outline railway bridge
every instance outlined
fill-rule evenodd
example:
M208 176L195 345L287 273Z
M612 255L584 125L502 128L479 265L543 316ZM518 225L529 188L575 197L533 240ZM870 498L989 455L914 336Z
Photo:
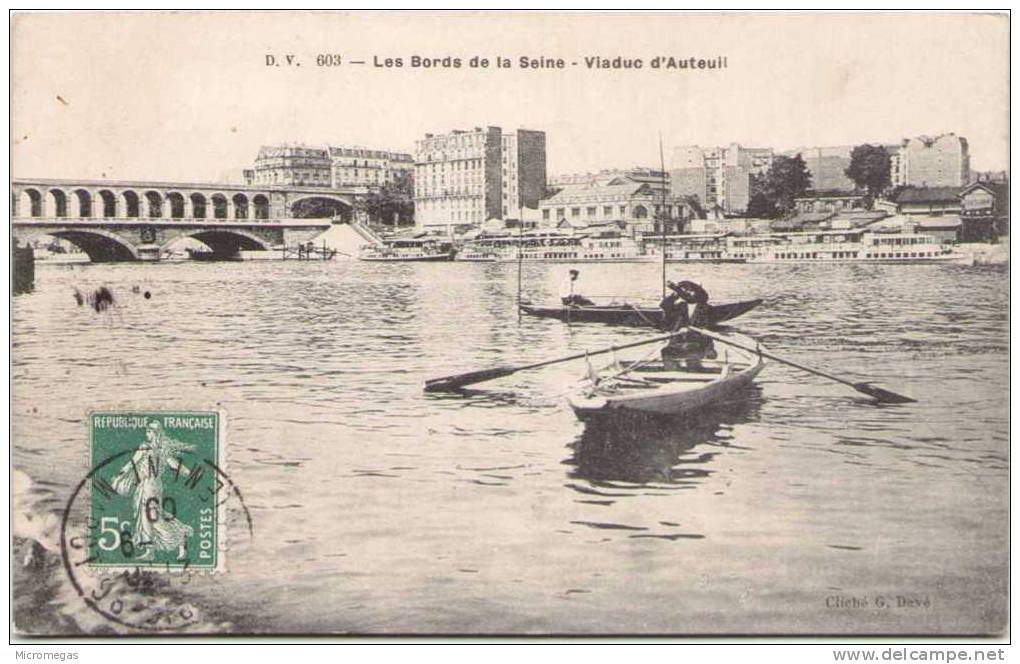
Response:
M310 240L334 224L352 221L355 201L367 193L367 188L265 187L232 184L184 183L137 181L32 179L16 178L11 181L13 239L26 243L45 235L65 239L83 250L93 262L158 260L172 250L172 245L186 237L205 243L216 256L230 256L241 250L267 250Z

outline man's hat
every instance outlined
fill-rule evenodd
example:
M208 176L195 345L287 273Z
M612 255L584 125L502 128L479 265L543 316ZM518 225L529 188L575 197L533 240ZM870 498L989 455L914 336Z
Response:
M706 304L709 298L707 291L701 286L694 282L685 280L675 284L669 281L667 285L675 292L686 302L693 304Z
M576 269L570 269L569 272L569 274L575 275L579 275L579 271Z

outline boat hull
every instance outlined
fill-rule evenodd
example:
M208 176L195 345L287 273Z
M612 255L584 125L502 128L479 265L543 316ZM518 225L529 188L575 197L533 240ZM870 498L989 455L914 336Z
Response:
M668 257L666 260L667 263L675 263L679 264L686 263L711 264L739 264L746 263L748 259L742 258L674 258Z
M546 306L523 303L519 306L524 313L535 316L552 318L571 323L591 322L604 324L662 328L664 324L664 314L660 308L638 307L623 305L597 306ZM716 325L749 312L762 303L761 299L714 305L709 305L710 309L706 314L710 321L709 325Z
M417 256L359 256L358 260L369 262L440 262L453 260L453 254L435 254L437 255Z
M619 396L589 398L574 396L569 398L571 407L579 420L587 422L612 418L638 416L674 417L691 415L736 397L741 392L747 389L764 366L763 360L745 370L737 372L693 390L673 390L664 387L647 394L627 394Z
M656 258L652 256L623 256L619 257L595 258L591 257L563 258L547 258L525 257L520 259L521 262L530 263L582 264L603 263L618 264L655 262ZM514 263L518 262L518 258L511 256L488 256L466 255L459 254L455 259L460 262L483 262Z
M835 263L852 264L922 264L951 263L958 262L966 257L960 254L946 254L938 256L903 258L827 258L823 259L789 258L782 259L767 257L748 258L745 262L756 264L831 264Z

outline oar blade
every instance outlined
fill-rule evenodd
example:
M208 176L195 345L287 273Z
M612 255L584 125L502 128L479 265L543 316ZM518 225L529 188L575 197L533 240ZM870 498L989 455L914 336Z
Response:
M434 392L455 391L463 387L509 375L515 372L516 368L499 367L495 368L476 371L450 376L427 380L424 388L426 392Z
M906 403L915 403L916 400L907 396L886 390L864 382L853 383L854 389L875 399L880 402L887 403L901 404Z

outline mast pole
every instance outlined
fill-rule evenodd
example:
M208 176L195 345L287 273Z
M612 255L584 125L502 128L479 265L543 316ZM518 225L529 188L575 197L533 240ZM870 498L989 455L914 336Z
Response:
M662 297L665 298L667 293L667 286L666 243L667 243L666 232L666 184L662 136L660 130L659 135L659 141L660 163L662 186L662 200L660 216L661 232L662 272L662 281L661 285L662 293Z
M521 308L522 274L522 265L523 259L522 248L523 226L523 219L519 220L518 233L518 240L517 283L517 305L518 321L520 324L522 315Z

